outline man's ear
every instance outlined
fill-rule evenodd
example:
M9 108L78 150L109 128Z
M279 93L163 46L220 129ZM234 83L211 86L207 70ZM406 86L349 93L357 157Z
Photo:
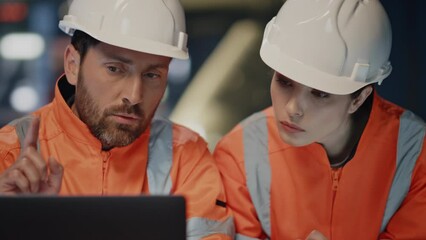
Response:
M348 110L349 113L351 114L357 111L360 106L362 105L372 92L373 90L372 86L366 86L357 97L351 100L351 104Z
M68 44L68 45L65 50L64 55L64 69L66 77L68 81L71 85L76 85L77 83L79 73L80 69L80 55L78 51L76 50L72 44Z

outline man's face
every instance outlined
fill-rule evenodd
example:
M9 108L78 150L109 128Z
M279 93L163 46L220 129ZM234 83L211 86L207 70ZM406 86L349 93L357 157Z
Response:
M72 108L74 113L86 124L94 136L101 141L103 149L107 149L129 145L145 131L151 120L161 100L167 85L168 68L171 58L144 53L117 47L103 43L89 49L84 59L80 64L76 84L75 102Z

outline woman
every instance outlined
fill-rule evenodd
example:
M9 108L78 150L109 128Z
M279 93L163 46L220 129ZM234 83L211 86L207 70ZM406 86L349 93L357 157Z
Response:
M386 13L378 0L365 1L353 0L287 0L279 12L266 27L260 54L264 62L275 71L271 84L272 107L253 115L237 126L218 143L214 153L227 191L228 206L234 211L237 239L394 239L426 239L426 172L425 123L411 112L384 100L374 90L374 83L381 83L390 73L392 68L388 60L391 47L391 27Z

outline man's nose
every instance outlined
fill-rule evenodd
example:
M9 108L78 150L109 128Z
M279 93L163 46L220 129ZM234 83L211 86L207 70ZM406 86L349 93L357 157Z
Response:
M135 77L130 80L132 81L127 82L124 87L126 88L123 98L123 102L127 105L136 105L142 102L143 100L143 84L142 80L138 77Z

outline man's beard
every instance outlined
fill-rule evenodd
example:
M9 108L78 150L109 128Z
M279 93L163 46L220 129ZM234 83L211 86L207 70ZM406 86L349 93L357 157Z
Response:
M103 150L108 150L115 147L121 147L129 145L137 139L145 130L147 126L146 117L142 110L141 110L137 104L132 106L123 104L107 108L102 112L89 93L87 87L86 88L84 78L81 76L80 71L77 84L77 89L75 97L75 107L79 115L79 117L88 127L91 133L101 142ZM132 114L140 118L140 122L136 125L121 124L111 120L110 116L121 113Z

